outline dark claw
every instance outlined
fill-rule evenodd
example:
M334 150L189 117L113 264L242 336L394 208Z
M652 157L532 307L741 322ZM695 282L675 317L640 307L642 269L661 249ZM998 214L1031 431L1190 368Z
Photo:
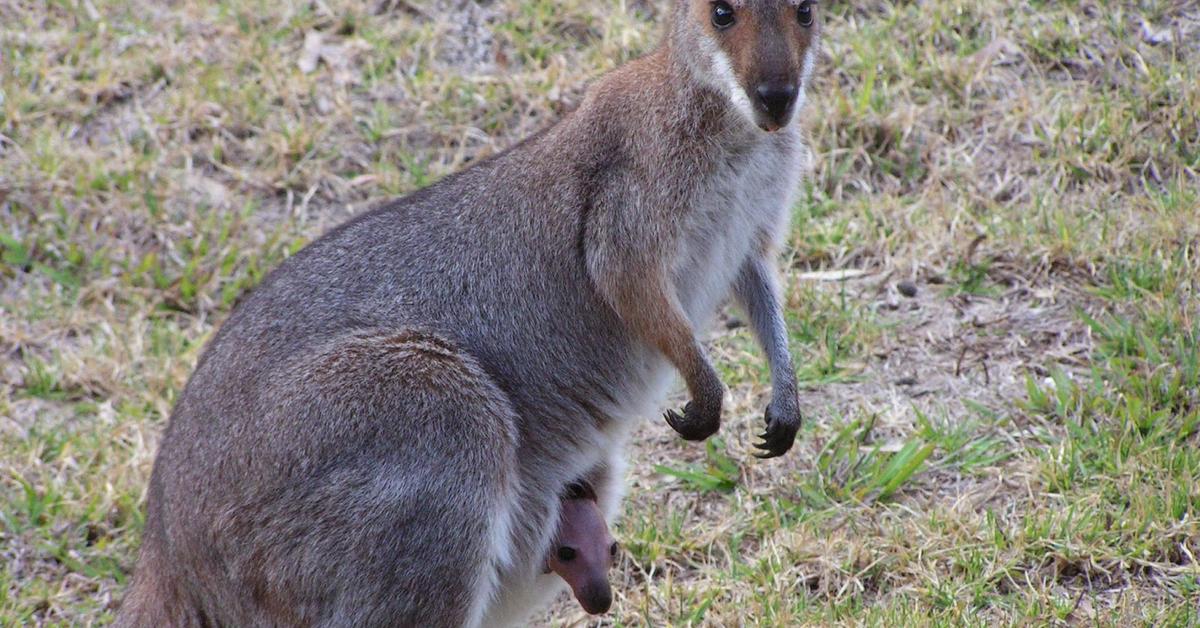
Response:
M678 432L680 428L683 418L679 413L674 410L669 410L664 413L664 417L669 426L673 429Z
M775 417L769 406L764 417L767 424L766 430L758 437L763 442L754 444L756 448L760 449L762 453L754 453L755 457L762 459L767 459L780 456L787 452L792 446L800 424L800 418L798 413L793 417Z
M689 401L682 410L682 416L678 411L670 410L664 413L664 418L669 425L674 430L683 438L690 441L703 441L718 431L719 427L719 414L713 418L697 416L699 412L698 407Z
M759 453L757 452L751 455L759 459L769 459L777 457L782 454L768 453ZM766 443L764 443L754 445L759 449L766 450L767 448Z

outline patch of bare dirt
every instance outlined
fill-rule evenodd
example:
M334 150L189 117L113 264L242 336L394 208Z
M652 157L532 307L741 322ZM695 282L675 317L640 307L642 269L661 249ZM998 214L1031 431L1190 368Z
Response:
M412 2L404 0L385 0L377 5L376 12L401 11L414 16L421 22L434 24L440 29L435 57L439 63L448 69L460 73L485 73L494 70L497 53L492 26L499 16L493 4L487 0L436 0L432 2Z
M1092 346L1089 331L1077 316L1084 297L1063 285L1014 285L995 295L947 294L951 289L935 276L923 280L858 286L860 298L871 302L883 326L889 329L857 382L801 391L803 403L806 407L859 408L893 421L912 418L912 408L956 416L969 415L968 402L999 408L1024 395L1026 376L1042 379L1058 368L1069 372L1084 367ZM913 296L900 294L901 287Z

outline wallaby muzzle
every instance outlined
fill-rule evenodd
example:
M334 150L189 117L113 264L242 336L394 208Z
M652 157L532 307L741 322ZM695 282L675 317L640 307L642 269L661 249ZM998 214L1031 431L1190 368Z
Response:
M765 82L759 84L755 91L757 97L754 101L766 118L767 130L776 130L786 125L789 121L798 96L798 88L796 83Z

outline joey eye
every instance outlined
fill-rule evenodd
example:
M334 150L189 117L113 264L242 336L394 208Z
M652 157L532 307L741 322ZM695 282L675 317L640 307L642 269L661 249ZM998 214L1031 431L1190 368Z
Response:
M799 24L803 27L812 27L814 19L814 14L813 10L816 3L809 0L803 0L799 5L797 9L797 17Z
M615 558L618 552L619 547L617 542L613 542L610 547L610 556Z
M576 556L576 550L570 547L563 546L558 548L557 552L557 556L560 561L569 562L573 560Z
M724 29L731 26L735 23L734 8L727 2L721 1L713 2L712 9L712 23L718 29Z

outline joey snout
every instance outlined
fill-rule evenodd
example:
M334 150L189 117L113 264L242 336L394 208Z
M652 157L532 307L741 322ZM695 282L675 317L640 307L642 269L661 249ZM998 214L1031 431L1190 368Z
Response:
M605 579L601 578L592 581L573 591L576 598L585 612L595 615L606 613L611 606L613 597L610 583Z
M585 547L561 545L554 550L547 562L546 571L556 573L568 584L574 596L584 610L590 614L601 614L607 612L611 605L613 596L611 587L607 579L607 573L617 552L616 542L610 542L602 554L598 551L591 551L596 543L591 543Z

